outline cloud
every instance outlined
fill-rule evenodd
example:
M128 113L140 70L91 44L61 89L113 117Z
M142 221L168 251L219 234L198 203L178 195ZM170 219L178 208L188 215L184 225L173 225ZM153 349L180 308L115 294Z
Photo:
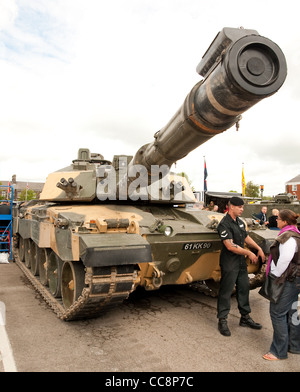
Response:
M298 15L277 1L253 1L245 14L240 1L232 0L228 2L218 1L202 3L197 0L119 0L112 1L94 0L36 0L8 1L0 0L0 127L1 135L8 135L11 147L0 154L0 179L7 179L16 172L18 179L44 180L48 173L68 165L76 157L78 148L85 147L102 154L110 161L115 153L133 155L140 146L153 140L154 133L166 125L200 77L195 71L196 66L218 31L225 26L252 28L275 41L281 46L287 58L289 74L285 84L278 93L255 106L243 115L239 132L232 129L211 139L177 164L181 171L186 171L197 189L203 190L203 155L206 156L209 174L208 189L227 191L231 189L239 190L241 183L241 166L244 161L246 181L265 184L265 195L283 191L284 182L298 174L299 162L296 157L299 150L298 134L299 81L298 76L300 47Z
M7 29L13 25L16 18L17 18L18 12L18 8L16 4L15 0L0 0L0 30L3 30Z

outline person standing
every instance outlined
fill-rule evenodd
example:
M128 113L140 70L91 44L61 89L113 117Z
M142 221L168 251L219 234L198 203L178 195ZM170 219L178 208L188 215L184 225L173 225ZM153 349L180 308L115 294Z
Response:
M278 282L285 282L283 291L277 304L270 302L270 315L273 327L273 339L269 352L262 356L263 358L270 361L285 359L288 357L288 352L296 354L300 354L300 321L297 315L297 303L300 290L300 232L297 228L297 219L299 215L288 209L280 210L277 220L277 224L280 229L278 236L271 246L269 259L267 267L267 275L271 270L271 273L278 277Z
M231 335L227 322L227 318L230 310L231 300L231 295L236 284L236 294L239 310L241 315L240 326L256 329L262 329L261 325L254 322L250 316L251 310L249 303L249 282L247 268L247 264L245 256L248 256L252 263L257 263L260 256L264 263L265 257L264 252L248 234L244 223L240 218L243 211L244 200L238 197L232 197L228 204L229 208L228 212L221 221L217 229L223 244L220 256L221 278L217 307L218 311L218 328L220 333L225 336ZM244 242L250 247L257 250L257 255L249 249L244 249Z

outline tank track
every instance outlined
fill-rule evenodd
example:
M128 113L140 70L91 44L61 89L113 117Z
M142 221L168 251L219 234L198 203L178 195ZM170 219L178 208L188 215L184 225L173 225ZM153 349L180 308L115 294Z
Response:
M93 318L97 317L108 309L121 304L129 295L134 289L137 278L137 272L133 265L126 265L107 267L100 267L86 268L85 279L86 286L77 300L67 310L63 305L61 298L54 298L46 286L41 283L38 276L34 276L21 260L19 259L18 248L14 248L14 260L15 262L37 291L43 298L61 320L68 321Z

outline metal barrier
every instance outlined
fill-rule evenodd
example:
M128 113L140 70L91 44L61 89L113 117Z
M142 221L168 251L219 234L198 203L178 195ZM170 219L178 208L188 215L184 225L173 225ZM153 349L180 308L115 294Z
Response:
M1 213L1 207L0 210L0 252L9 253L9 259L12 259L12 225L13 203L13 187L9 185L8 186L0 185L0 197L3 191L7 189L5 193L7 199L0 200L0 204L5 203L10 207L10 212L7 214Z

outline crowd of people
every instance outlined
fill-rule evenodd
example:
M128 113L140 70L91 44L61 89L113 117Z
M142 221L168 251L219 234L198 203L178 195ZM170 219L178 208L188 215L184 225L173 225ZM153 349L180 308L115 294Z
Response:
M267 218L267 206L263 206L258 214L255 215L260 225L265 226L272 230L280 230L280 229L277 224L278 214L279 216L279 210L275 208L273 209L272 210L272 215Z
M219 210L219 206L212 201L211 200L207 206L204 205L204 202L201 201L199 202L194 203L193 207L196 209L205 210L207 211L220 212Z
M278 214L279 216L279 210L275 208L272 209L272 213L268 218L267 215L267 210L268 212L267 206L263 206L258 214L253 214L256 218L260 225L265 226L270 229L273 230L277 230L279 231L280 229L277 224ZM204 202L199 201L194 204L194 208L209 211L227 213L229 209L229 207L227 203L225 209L221 211L218 205L213 202L215 201L211 201L205 206Z

